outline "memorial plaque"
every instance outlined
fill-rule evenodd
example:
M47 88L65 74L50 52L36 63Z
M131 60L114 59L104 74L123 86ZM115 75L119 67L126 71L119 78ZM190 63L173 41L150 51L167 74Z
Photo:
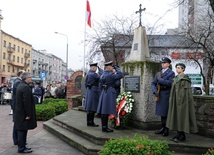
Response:
M136 92L140 92L140 76L125 76L124 81L125 91Z
M138 43L135 43L134 46L134 50L138 50Z
M75 80L75 89L77 90L81 90L81 86L82 76L80 76L80 75L76 77Z

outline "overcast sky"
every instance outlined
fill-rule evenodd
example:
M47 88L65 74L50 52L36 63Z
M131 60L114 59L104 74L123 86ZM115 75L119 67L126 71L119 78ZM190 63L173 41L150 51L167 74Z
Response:
M2 22L2 30L32 45L35 50L47 50L47 52L52 53L66 61L66 37L54 33L56 31L67 35L69 47L68 66L73 69L80 69L83 65L84 44L82 43L84 39L85 13L86 7L86 0L0 0L0 8L2 11L2 15L4 18ZM146 7L146 11L142 14L142 19L150 23L155 22L158 18L163 16L167 12L163 19L158 23L165 23L166 28L176 28L178 24L178 9L172 7L172 3L176 0L101 0L89 0L92 14L92 29L93 27L93 20L99 21L100 20L115 14L126 16L135 15L133 16L139 17L135 13L139 8L139 4L142 4L142 8ZM87 27L87 31L91 31L91 29Z

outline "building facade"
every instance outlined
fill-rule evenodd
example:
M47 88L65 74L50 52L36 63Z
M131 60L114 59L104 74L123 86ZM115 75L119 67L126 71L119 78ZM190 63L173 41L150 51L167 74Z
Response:
M35 76L43 78L43 85L45 85L48 83L64 83L66 82L65 78L66 72L66 63L62 61L62 59L50 53L46 53L48 52L45 50L37 50L33 49L32 52L32 59L33 57L32 63L33 61L32 68L32 75ZM46 77L41 77L43 75Z
M63 61L62 59L52 54L50 54L52 58L51 61L51 67L52 65L51 70L51 78L50 76L51 83L60 83L64 81L65 80L61 78L65 76L65 75L62 74L62 70L63 66L62 68Z
M51 82L51 73L50 71L51 67L51 63L52 57L47 54L45 50L39 50L41 51L33 49L32 50L32 75L35 77L40 77L43 79L43 84L46 85L46 84ZM45 75L41 77L42 74Z
M31 72L31 67L32 67L31 63L32 55L32 45L21 40L20 39L13 36L4 32L5 31L1 31L1 35L0 42L1 40L0 55L0 72L1 70L0 79L0 83L1 83L8 81L6 80L12 77L17 76L17 72L20 70L24 70L30 72Z
M208 20L213 17L213 12L211 8L210 3L208 0L184 0L186 1L180 0L179 11L179 15L178 26L179 32L187 31L189 29L196 31L197 31L197 27L202 24L207 24L205 23L210 21Z
M68 76L66 78L66 67L67 67L66 63L62 61L62 68L61 77L61 81L62 83L66 83Z

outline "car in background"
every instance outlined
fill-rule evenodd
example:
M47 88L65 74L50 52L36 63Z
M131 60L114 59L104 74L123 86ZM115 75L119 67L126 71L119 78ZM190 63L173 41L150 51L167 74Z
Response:
M201 85L193 85L191 86L193 95L205 95L206 94L204 88L203 90L203 86ZM210 89L209 94L210 96L214 96L214 85L212 84L210 84Z
M41 84L43 82L41 78L39 77L32 77L32 84L37 83ZM12 84L13 87L14 82L17 77L12 77L7 81Z

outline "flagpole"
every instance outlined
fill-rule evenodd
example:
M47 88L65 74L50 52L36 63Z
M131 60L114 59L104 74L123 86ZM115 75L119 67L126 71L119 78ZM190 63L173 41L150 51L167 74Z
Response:
M91 12L90 7L89 0L86 0L86 7L85 20L87 17L87 23L91 28ZM84 49L83 64L83 78L85 75L85 58L86 44L86 21L85 23L84 38Z
M85 75L85 57L86 43L86 22L85 22L84 35L84 49L83 62L83 78ZM85 16L86 18L86 15Z

